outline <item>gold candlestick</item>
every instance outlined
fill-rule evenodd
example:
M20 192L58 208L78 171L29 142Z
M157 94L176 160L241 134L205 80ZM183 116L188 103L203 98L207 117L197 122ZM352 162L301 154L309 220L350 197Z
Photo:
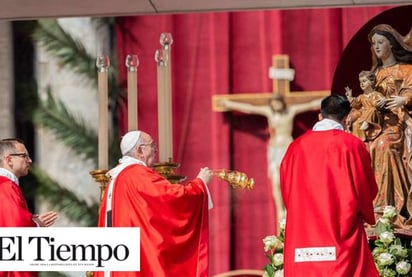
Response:
M181 165L178 163L174 163L170 157L169 160L170 161L161 163L157 163L152 166L154 170L155 170L161 175L167 179L171 183L175 184L183 182L186 178L186 176L179 175L175 174L175 169L179 167Z
M90 171L90 173L95 180L96 182L100 184L100 201L102 200L104 193L109 181L109 178L106 173L108 172L108 170L96 169L97 170Z

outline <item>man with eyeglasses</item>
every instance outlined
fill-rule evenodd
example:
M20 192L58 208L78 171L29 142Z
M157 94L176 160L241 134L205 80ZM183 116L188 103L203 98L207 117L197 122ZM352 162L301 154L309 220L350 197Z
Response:
M12 138L14 139L4 139L0 140L0 197L1 201L0 216L0 227L49 227L57 220L57 213L52 211L41 214L40 215L32 214L28 209L26 201L19 187L19 178L28 174L32 161L22 140Z
M154 162L157 149L153 140L149 134L141 131L131 131L123 136L120 146L123 157L119 161L119 165L109 171L110 181L107 187L102 200L98 227L140 227L141 249L141 255L140 272L95 272L93 276L118 276L122 277L149 276L163 277L170 276L184 276L199 277L208 276L208 210L212 205L207 186L212 176L212 171L207 168L202 168L196 178L184 185L171 183L151 168Z
M46 212L42 214L32 214L29 210L25 199L19 186L19 178L28 174L32 161L22 140L14 138L0 140L0 198L1 202L0 207L0 227L48 227L55 223L57 217L57 213L53 211ZM0 277L38 277L38 272L4 272L0 272Z

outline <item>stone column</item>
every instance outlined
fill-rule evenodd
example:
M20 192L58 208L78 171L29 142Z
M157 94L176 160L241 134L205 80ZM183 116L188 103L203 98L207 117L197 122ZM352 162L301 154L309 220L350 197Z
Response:
M14 119L13 112L14 108L13 79L13 60L12 37L11 23L6 21L0 21L0 120L0 138L14 137L15 133L14 124Z

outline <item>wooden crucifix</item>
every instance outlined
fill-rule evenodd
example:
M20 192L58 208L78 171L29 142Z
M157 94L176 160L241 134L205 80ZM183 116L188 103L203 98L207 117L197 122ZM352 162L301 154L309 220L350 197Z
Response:
M273 80L273 91L265 93L248 93L236 94L214 95L212 97L212 108L214 111L221 112L230 111L230 109L224 107L220 104L222 99L227 99L255 105L268 105L270 99L275 95L280 95L284 97L285 102L289 105L311 101L311 100L324 97L330 94L330 91L326 90L312 91L308 91L290 92L290 86L291 78L286 78L293 74L293 70L289 66L289 55L274 55L272 58L272 66L269 71L269 74ZM280 77L284 75L284 79ZM275 76L281 76L278 78Z
M279 165L288 146L292 141L293 122L296 115L305 112L313 110L319 110L321 99L331 93L327 90L317 91L290 92L290 83L293 79L294 75L293 69L289 68L289 57L286 55L275 55L272 59L272 66L270 69L270 75L273 80L273 93L252 93L242 94L214 95L212 99L213 110L218 112L233 111L238 111L251 114L257 114L267 118L270 136L268 151L268 174L272 182L273 195L276 207L277 219L279 221L283 219L285 215L284 206L280 190Z

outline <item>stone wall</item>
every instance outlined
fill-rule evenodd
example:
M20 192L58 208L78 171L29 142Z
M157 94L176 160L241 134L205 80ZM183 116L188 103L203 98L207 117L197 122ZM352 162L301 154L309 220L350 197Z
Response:
M0 138L13 137L15 135L13 111L14 102L13 85L13 64L12 66L13 58L12 38L11 33L11 23L6 21L0 21Z

